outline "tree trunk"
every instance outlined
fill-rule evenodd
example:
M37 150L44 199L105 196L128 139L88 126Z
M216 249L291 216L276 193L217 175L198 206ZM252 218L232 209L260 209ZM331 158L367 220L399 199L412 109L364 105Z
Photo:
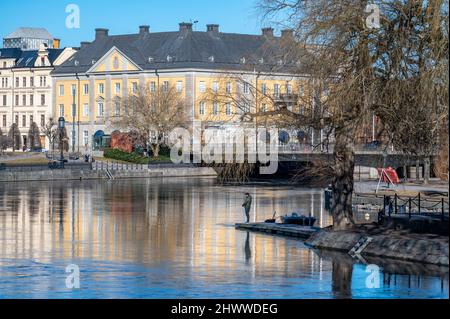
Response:
M152 154L153 152L153 158L158 158L159 154L160 146L159 144L151 144Z
M354 183L354 160L353 139L350 129L344 127L344 129L336 132L336 142L334 152L333 183L332 181L333 201L332 209L333 223L333 230L337 231L342 230L346 230L352 228L354 224L352 206L352 198Z
M419 182L420 178L420 160L416 160L416 182Z
M430 157L428 156L427 155L424 159L424 171L423 176L424 180L424 184L428 184L430 179Z

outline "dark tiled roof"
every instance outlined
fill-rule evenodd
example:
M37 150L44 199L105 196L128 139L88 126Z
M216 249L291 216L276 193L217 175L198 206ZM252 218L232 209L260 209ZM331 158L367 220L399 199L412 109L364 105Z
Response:
M281 49L282 38L276 37L267 37L263 35L253 35L187 31L189 32L168 32L107 36L102 37L84 46L71 58L53 71L52 74L84 73L90 69L94 62L102 58L111 48L116 47L144 70L186 68L213 69L226 69L273 70L275 66L279 66L279 58L284 55ZM168 62L167 56L172 57L172 61ZM245 63L242 63L242 58L245 58ZM283 71L287 71L286 66Z
M14 58L16 63L14 68L25 68L34 66L34 64L38 56L38 50L22 50L18 48L0 48L0 58ZM53 64L54 62L65 49L46 49L49 52L48 56L50 63Z

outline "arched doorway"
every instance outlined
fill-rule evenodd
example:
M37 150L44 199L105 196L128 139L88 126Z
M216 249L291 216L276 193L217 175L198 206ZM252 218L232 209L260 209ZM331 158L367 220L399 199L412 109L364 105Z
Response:
M103 150L108 147L109 147L110 139L110 135L106 135L103 130L99 130L94 134L93 139L93 150L96 151Z

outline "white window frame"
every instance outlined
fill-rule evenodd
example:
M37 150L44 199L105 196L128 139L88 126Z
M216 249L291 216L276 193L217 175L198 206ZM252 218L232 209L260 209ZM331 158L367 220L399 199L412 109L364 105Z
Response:
M205 93L206 91L206 82L204 81L200 81L199 84L199 92L201 93Z
M83 105L83 116L88 117L90 112L89 106L90 105L86 103L84 104Z
M104 103L102 102L97 102L97 116L99 117L103 117L104 115Z
M199 110L199 114L201 115L205 115L206 103L204 102L200 102Z
M183 90L183 82L181 81L177 81L176 85L176 89L178 93L181 93Z

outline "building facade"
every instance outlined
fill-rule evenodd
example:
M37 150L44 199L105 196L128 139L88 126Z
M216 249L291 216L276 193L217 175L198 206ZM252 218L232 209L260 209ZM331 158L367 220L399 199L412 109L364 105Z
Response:
M233 101L212 101L205 96L209 91L240 94L247 97L249 109L260 110L273 107L274 101L292 99L293 107L297 107L296 99L305 91L306 76L298 76L298 62L282 60L285 56L281 51L283 43L293 40L293 32L285 29L280 37L274 36L272 28L264 28L261 35L232 34L219 32L219 25L208 25L204 32L193 31L191 23L180 23L178 31L151 33L148 26L141 26L137 34L109 36L107 29L96 29L94 42L83 42L78 52L52 72L53 88L53 113L55 118L62 116L66 119L71 146L74 138L79 151L95 150L101 149L110 134L117 129L112 123L112 119L120 115L120 107L115 103L116 97L124 98L139 86L154 91L162 87L173 86L185 96L190 121L201 121L206 126L224 128L243 124L240 111ZM264 92L261 95L274 97L267 101L254 92ZM295 65L295 72L287 65Z
M46 47L51 48L58 49L60 45L60 40L53 37L46 29L42 28L37 28L21 27L14 31L8 35L3 39L3 48L18 48L24 50L38 50L42 44L46 46Z
M51 49L41 44L39 50L23 50L19 48L0 48L0 127L6 135L14 122L20 130L21 140L21 146L29 147L28 142L28 132L32 123L36 123L39 128L44 125L52 115L52 82L50 74L54 67L61 64L72 55L74 54L75 50L71 48L59 49ZM41 144L44 148L50 146L45 137L41 134Z

